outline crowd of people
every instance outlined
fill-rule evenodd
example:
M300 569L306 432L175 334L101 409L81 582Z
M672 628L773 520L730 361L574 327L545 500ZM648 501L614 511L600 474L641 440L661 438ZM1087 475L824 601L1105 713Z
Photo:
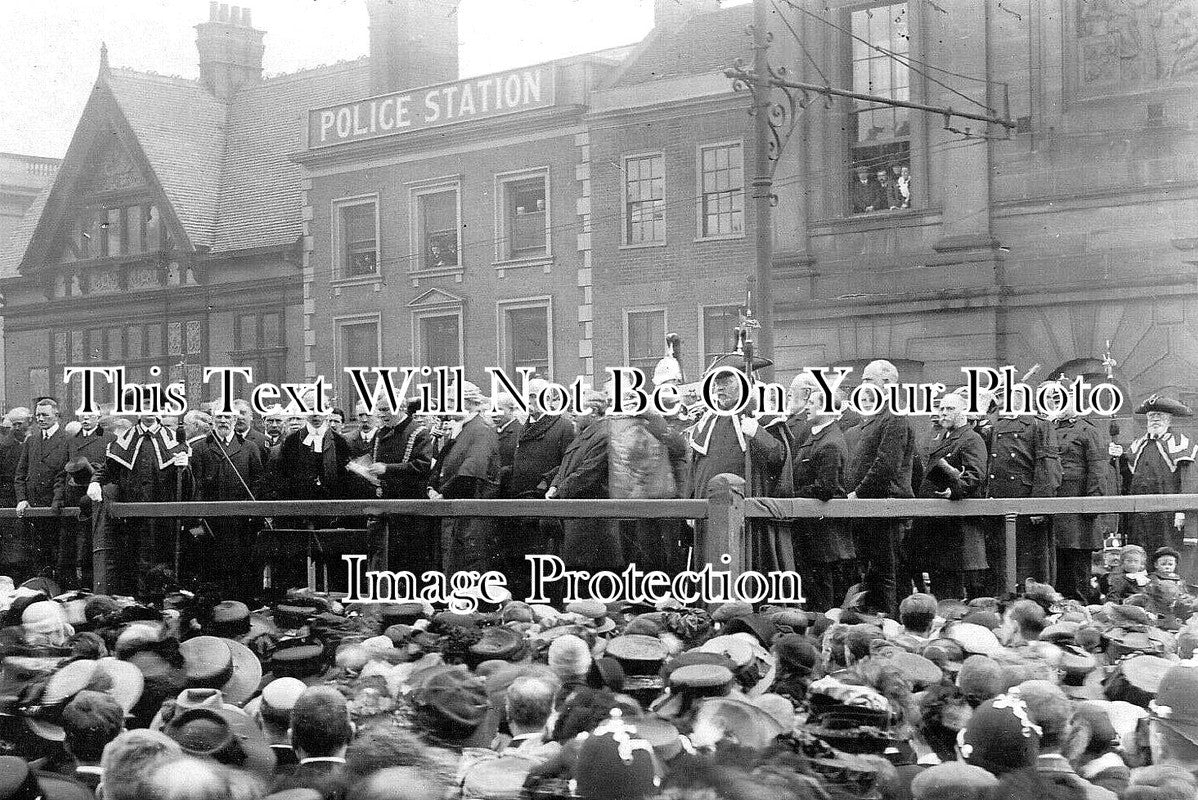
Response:
M447 798L580 800L721 800L871 798L927 800L1061 798L1198 799L1198 625L1188 620L1170 630L1130 571L1101 604L1069 600L1046 584L1029 581L1019 596L944 599L918 592L904 598L895 617L872 613L856 589L828 612L734 602L706 607L577 601L562 607L492 597L467 615L421 602L353 605L300 589L254 611L239 601L181 591L140 599L61 588L44 577L17 586L0 578L0 798L143 800L436 800ZM1157 555L1154 572L1168 574L1168 555Z
M220 516L190 520L156 517L116 519L104 512L113 502L373 499L581 499L706 498L717 475L746 479L745 494L770 497L932 499L1058 497L1192 492L1196 445L1171 428L1173 418L1192 413L1176 400L1153 395L1136 408L1146 419L1145 433L1129 443L1106 442L1092 419L1077 413L1070 394L1054 416L1000 414L1000 399L987 394L974 414L963 391L941 397L929 431L889 406L863 418L847 409L839 392L830 405L813 374L803 370L790 384L786 414L723 415L700 405L679 404L668 413L606 414L612 399L604 390L585 394L586 414L550 414L538 404L545 381L530 380L526 412L512 395L488 398L472 383L463 384L464 415L431 418L408 400L328 414L275 406L259 423L247 402L236 401L231 412L191 410L180 419L143 415L82 414L67 422L53 397L7 412L0 438L0 503L17 509L81 507L80 518L38 516L0 521L0 569L17 580L46 576L65 586L140 596L170 584L194 589L205 583L251 605L262 598L262 568L295 555L265 546L259 532L279 521L289 528L358 528L366 532L373 568L456 571L497 569L509 575L518 594L527 587L526 554L558 553L569 569L619 572L626 564L669 573L693 565L707 529L703 521L431 517L394 515L278 520ZM772 522L753 526L755 569L799 571L811 611L827 611L849 586L864 581L870 608L895 616L900 597L913 589L961 599L1001 595L1000 574L1007 556L1001 518L927 517L851 520L830 518ZM1017 578L1052 583L1068 598L1091 603L1121 544L1181 552L1185 514L1140 512L1119 518L1080 514L1018 517L1016 543ZM731 409L741 400L736 371L749 368L734 354L717 362L716 403ZM899 381L893 364L876 360L863 370L862 381L881 387ZM677 359L667 354L652 375L657 386L683 382ZM276 585L296 578L284 569Z
M1188 491L1195 448L1169 424L1190 410L1163 396L1145 400L1146 433L1126 446L1103 446L1093 423L1067 407L1052 418L973 414L957 392L944 396L929 434L892 409L855 420L805 372L791 383L787 414L657 413L554 415L532 402L526 415L513 397L486 398L472 383L461 386L466 415L435 420L407 403L326 415L276 408L258 424L246 403L227 413L190 410L182 419L86 414L67 423L52 397L8 412L0 442L0 491L9 507L79 508L82 514L5 519L0 542L0 705L0 798L206 799L641 798L1198 798L1198 607L1181 565L1184 515L1140 513L1104 523L1082 514L1020 520L1017 532L1018 594L996 584L993 568L1004 560L997 522L966 518L771 521L751 529L760 568L798 568L808 597L803 606L603 602L532 604L521 599L520 562L526 553L557 552L571 568L666 570L688 564L706 531L702 521L369 516L336 520L367 531L374 565L413 570L500 569L511 577L505 598L480 597L478 612L460 613L424 602L352 605L304 587L257 534L282 520L215 516L192 520L108 515L112 501L520 498L703 498L727 474L744 479L747 493L771 497L935 499L1166 493ZM862 380L883 386L899 380L892 363L868 364ZM727 373L714 383L719 406L736 406L739 382ZM676 360L667 356L654 373L654 383L683 382ZM613 398L592 390L587 408L601 413ZM281 577L268 592L260 577L266 563ZM1104 536L1117 530L1121 547L1103 550ZM756 367L730 356L724 366Z

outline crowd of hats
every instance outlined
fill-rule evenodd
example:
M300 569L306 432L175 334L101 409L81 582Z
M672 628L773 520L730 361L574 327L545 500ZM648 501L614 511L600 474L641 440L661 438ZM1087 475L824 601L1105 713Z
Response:
M1161 617L1140 603L1083 604L1064 600L1049 586L1029 582L1020 598L943 600L921 593L904 599L898 620L865 611L861 593L850 591L842 606L820 615L798 608L727 603L707 608L584 601L558 607L506 599L463 614L422 602L344 606L335 599L295 590L275 606L259 609L179 592L149 602L59 590L41 578L16 587L0 578L0 749L35 765L62 751L65 728L86 719L100 725L161 731L187 754L269 778L275 760L261 726L287 727L288 714L308 686L329 685L341 692L360 734L382 724L403 730L439 753L489 747L503 727L506 694L521 679L540 676L556 688L552 731L566 746L542 763L528 761L516 772L519 791L531 797L635 798L655 796L670 787L780 771L799 785L838 787L850 796L883 796L898 780L915 798L948 796L954 786L993 782L1034 764L1043 732L1024 698L1039 684L1051 686L1116 756L1135 747L1137 721L1151 716L1198 745L1198 623L1164 630ZM503 796L514 780L505 763L486 763L469 779L479 796ZM17 797L32 772L0 765L0 798ZM940 766L923 770L919 750L939 751ZM938 735L956 748L953 755L934 745Z

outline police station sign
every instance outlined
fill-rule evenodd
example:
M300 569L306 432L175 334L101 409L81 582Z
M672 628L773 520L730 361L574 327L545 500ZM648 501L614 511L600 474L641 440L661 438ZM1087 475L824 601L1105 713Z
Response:
M309 111L309 148L317 148L506 115L554 105L555 99L555 73L552 65L543 65L427 87Z

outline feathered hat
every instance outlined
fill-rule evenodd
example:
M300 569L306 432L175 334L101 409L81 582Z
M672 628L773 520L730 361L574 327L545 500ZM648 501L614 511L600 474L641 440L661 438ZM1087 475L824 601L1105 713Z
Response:
M664 357L657 363L652 378L654 385L658 386L668 383L682 384L684 379L679 359L681 339L679 335L671 333L666 335L666 351Z

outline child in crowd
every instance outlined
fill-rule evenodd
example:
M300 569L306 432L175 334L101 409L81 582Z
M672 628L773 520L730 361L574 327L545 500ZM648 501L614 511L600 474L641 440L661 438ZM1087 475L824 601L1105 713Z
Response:
M1151 611L1161 616L1160 626L1166 630L1178 630L1181 626L1181 622L1193 612L1194 601L1188 594L1180 577L1176 572L1180 556L1177 550L1167 546L1160 548L1154 552L1148 586L1144 591L1152 601Z
M1149 577L1146 568L1147 556L1145 550L1137 545L1126 545L1120 552L1120 565L1107 576L1107 584L1106 599L1111 602L1120 602L1130 596L1140 592L1149 584Z

